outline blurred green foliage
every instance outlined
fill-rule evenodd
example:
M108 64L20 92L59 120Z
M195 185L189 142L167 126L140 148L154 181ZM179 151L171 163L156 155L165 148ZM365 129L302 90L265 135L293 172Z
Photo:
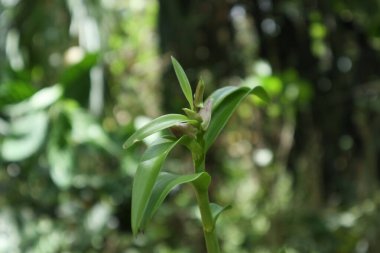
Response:
M174 55L183 65L193 87L201 75L206 84L206 95L220 86L261 83L270 94L272 101L267 107L252 98L244 102L210 152L206 165L214 179L211 190L216 202L233 206L220 217L219 236L224 252L351 253L380 252L380 193L379 189L380 125L380 75L378 71L380 61L379 2L343 0L306 2L297 0L277 1L264 0L200 1L158 0L92 1L0 0L0 253L34 252L38 253L59 252L140 252L179 253L204 252L198 213L189 187L171 194L155 217L149 231L134 238L130 227L130 204L131 184L142 149L138 146L128 152L121 149L122 142L148 120L165 112L179 112L186 102L181 96L170 63L170 55ZM170 170L190 171L191 159L179 148L164 165Z

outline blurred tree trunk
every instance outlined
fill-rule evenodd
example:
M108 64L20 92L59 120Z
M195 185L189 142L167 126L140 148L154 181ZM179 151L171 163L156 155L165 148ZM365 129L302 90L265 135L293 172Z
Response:
M327 4L315 3L307 3L298 5L301 16L293 16L283 7L287 4L277 1L241 1L254 19L260 43L259 50L259 57L268 60L277 74L292 68L296 69L302 78L311 82L314 96L309 110L299 110L297 114L295 140L288 166L296 168L296 181L311 191L311 196L324 196L325 200L338 197L339 201L347 202L354 201L355 187L362 185L369 189L360 191L370 192L376 189L376 158L379 153L375 143L369 136L377 135L364 127L370 122L366 119L370 113L371 109L363 110L364 119L355 122L354 115L356 100L365 98L356 98L354 92L359 84L371 81L371 77L377 75L374 67L379 65L379 58L367 41L367 36L354 20L346 20L332 12L332 7ZM315 19L325 25L328 33L325 39L326 52L321 56L317 56L313 51L313 42L310 35ZM364 162L365 166L360 172L361 176L357 178L353 159L358 159ZM344 146L346 140L353 143L348 146ZM303 152L310 148L316 152ZM348 42L342 47L342 41ZM362 184L360 178L366 179ZM360 156L362 148L364 155ZM314 170L320 170L316 175ZM302 183L312 181L312 184ZM311 137L318 135L318 139ZM306 161L298 163L300 159ZM353 52L352 48L358 50Z
M234 35L229 16L230 4L224 1L215 1L211 0L203 1L198 0L192 1L160 0L160 6L158 27L160 38L160 52L168 58L172 55L177 58L185 70L193 87L196 85L200 72L205 66L212 67L213 76L217 79L212 81L214 85L219 86L219 80L236 72L238 62L233 55L233 39ZM163 90L163 106L165 111L174 111L185 106L183 96L180 90L170 63L162 76Z
M362 147L360 159L358 159L357 169L356 172L358 184L357 191L357 195L362 199L372 197L376 189L378 189L378 181L379 177L378 170L379 166L378 161L379 157L377 151L376 143L378 140L376 136L378 132L378 127L374 128L373 126L380 126L380 121L378 116L373 121L369 119L369 115L361 111L356 111L354 117L355 123L360 135L362 142Z

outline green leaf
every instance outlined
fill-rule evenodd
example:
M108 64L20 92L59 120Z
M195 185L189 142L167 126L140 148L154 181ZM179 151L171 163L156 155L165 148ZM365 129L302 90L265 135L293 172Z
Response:
M176 59L173 57L171 57L173 66L177 77L179 81L181 88L184 94L190 105L191 109L193 109L193 96L191 87L188 79L183 69Z
M183 138L181 138L176 141L171 140L167 139L160 139L147 149L143 155L138 166L136 174L133 182L132 193L132 212L131 214L132 230L135 235L141 227L142 222L150 199L153 191L153 187L156 182L157 177L166 158L168 154Z
M206 172L199 173L186 175L178 175L170 173L165 172L161 172L157 179L152 192L149 202L145 211L143 219L141 223L142 230L147 224L154 214L158 209L166 197L173 188L182 184L192 182L204 176L206 176Z
M25 159L36 153L43 143L47 132L48 122L48 117L46 113L42 111L38 111L40 112L35 112L18 117L11 121L10 126L10 133L4 139L1 146L0 151L1 155L5 160L12 161L20 161Z
M67 189L72 184L74 165L74 152L72 148L68 147L61 147L56 144L58 143L53 143L48 146L48 159L50 166L50 175L53 181L56 185L62 189Z
M209 186L211 182L211 176L207 173L206 172L202 172L202 176L198 178L192 182L193 186L199 191L207 191Z
M196 88L196 90L194 96L194 106L197 108L202 108L203 106L203 99L205 87L204 83L202 79L200 79Z
M265 101L269 101L269 98L265 91L262 87L258 86L251 88L244 86L236 88L234 87L226 87L216 91L208 98L213 100L213 109L212 114L211 121L206 132L204 136L206 150L210 147L222 130L231 116L243 99L247 97L249 94L253 94L257 96Z
M131 136L127 139L123 146L126 149L132 146L134 143L142 140L148 136L159 131L166 129L176 124L186 122L190 122L194 121L190 119L183 115L177 114L168 114L159 117L146 124L146 125L139 129Z
M256 86L251 89L250 94L252 94L258 97L262 100L267 103L270 101L270 96L269 98L268 94L264 88L260 86Z
M210 203L210 206L213 219L214 225L214 227L216 223L218 218L220 215L220 214L226 210L230 209L231 207L230 205L223 207L219 205L214 203Z
M187 116L191 119L201 122L202 120L201 116L196 112L187 108L183 108L183 110Z
M235 91L239 89L239 87L235 86L227 86L216 90L209 96L207 100L212 100L212 107L213 109L217 107L223 100L224 98Z
M0 86L0 110L1 110L3 106L13 104L15 104L24 100L32 96L36 91L36 89L29 83L24 82L20 80L12 80L7 82L3 82Z
M62 86L58 84L42 89L37 92L31 97L21 102L14 105L5 106L5 110L9 115L16 116L28 113L33 110L38 111L36 110L44 109L48 107L57 101L62 96L63 92Z

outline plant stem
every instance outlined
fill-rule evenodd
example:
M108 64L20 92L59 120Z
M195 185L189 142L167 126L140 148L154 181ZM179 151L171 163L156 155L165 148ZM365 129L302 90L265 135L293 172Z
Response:
M211 211L209 198L208 191L209 185L206 186L202 185L192 184L195 186L197 202L200 210L203 229L206 246L208 253L220 253L220 249L218 240L216 234L215 225ZM196 152L193 152L193 159L196 172L205 172L205 156L203 152L200 154Z
M201 215L203 230L206 244L207 252L210 253L220 253L219 243L216 234L215 226L212 215L210 207L209 199L208 194L208 190L198 189L196 189L196 194L199 207Z

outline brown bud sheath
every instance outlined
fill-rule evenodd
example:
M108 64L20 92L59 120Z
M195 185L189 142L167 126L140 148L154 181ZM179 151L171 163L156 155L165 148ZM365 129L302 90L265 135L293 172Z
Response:
M203 108L201 109L199 113L202 119L202 121L201 126L204 131L207 130L208 127L211 119L212 107L212 101L211 99L207 99Z
M171 127L170 128L171 132L178 138L182 137L183 135L187 135L191 137L195 138L197 133L197 129L193 126L187 123L179 123Z

